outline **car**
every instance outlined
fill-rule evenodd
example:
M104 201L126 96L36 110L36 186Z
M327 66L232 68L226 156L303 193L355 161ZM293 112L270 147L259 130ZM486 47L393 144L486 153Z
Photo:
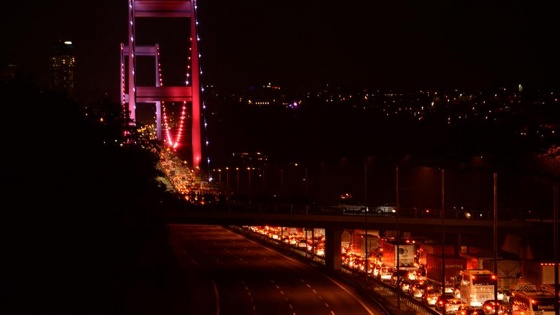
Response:
M462 304L461 301L452 294L446 293L444 293L437 298L435 305L435 309L443 314L452 314L456 313L459 308L460 305Z
M480 307L476 307L466 304L460 304L456 312L456 315L485 315L485 314L484 310Z
M300 248L307 248L308 244L308 241L305 239L299 239L297 242L297 247Z
M396 215L397 209L396 205L391 203L387 203L376 207L373 212L374 214L381 215Z
M396 270L393 270L390 281L391 284L397 287L400 281L398 280L403 280L405 279L410 280L409 275L410 271L405 269L400 269Z
M365 205L361 204L354 199L350 194L347 193L340 196L338 203L338 209L339 213L344 214L360 214L365 215L369 213L369 208Z
M483 310L485 315L491 315L496 314L496 307L499 315L504 315L513 313L512 312L512 306L508 303L502 300L495 300L491 299L493 300L487 300L482 304L482 308Z
M422 299L425 292L430 287L427 281L414 281L412 285L409 290L410 295L414 298L419 300Z
M385 281L390 281L392 277L392 268L387 266L376 266L374 269L373 274L378 280Z
M422 295L422 301L427 304L431 306L435 306L438 298L440 296L441 292L441 291L432 287L430 287L425 290L424 291Z
M410 294L410 290L412 285L413 285L413 281L412 281L408 279L404 278L399 280L397 287L403 292L407 294Z

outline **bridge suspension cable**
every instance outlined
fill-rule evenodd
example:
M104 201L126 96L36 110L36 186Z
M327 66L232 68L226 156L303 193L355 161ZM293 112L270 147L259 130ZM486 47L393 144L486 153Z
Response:
M127 114L133 125L136 123L136 104L145 103L156 103L156 118L158 140L164 140L160 130L162 117L165 126L167 146L178 148L183 133L188 103L190 105L192 165L193 169L199 169L199 165L202 159L201 136L201 93L198 44L196 13L196 1L176 0L172 1L164 0L157 1L145 0L128 0L128 45L121 44L121 101L124 108L128 107ZM186 80L184 85L174 86L163 86L161 75L161 66L157 60L159 60L159 46L143 45L136 44L136 18L189 18L189 50L187 58ZM136 78L138 71L136 61L136 56L151 56L156 58L157 74L155 86L138 86ZM182 108L175 139L171 136L169 107L165 103L182 102Z

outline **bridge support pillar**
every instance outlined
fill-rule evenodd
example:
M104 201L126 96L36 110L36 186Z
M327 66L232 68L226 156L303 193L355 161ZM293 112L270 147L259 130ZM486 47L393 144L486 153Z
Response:
M342 235L343 229L337 229L327 228L325 231L325 263L327 270L332 271L340 271L342 266L342 258L341 247Z

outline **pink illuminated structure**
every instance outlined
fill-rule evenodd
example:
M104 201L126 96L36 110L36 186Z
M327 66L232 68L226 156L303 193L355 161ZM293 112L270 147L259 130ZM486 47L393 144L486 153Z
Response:
M162 117L165 121L165 102L183 102L183 108L180 122L179 131L174 142L167 134L166 141L168 146L176 148L182 133L186 107L190 102L192 121L192 169L199 169L201 158L201 134L200 77L198 43L196 15L196 1L138 0L128 0L129 13L128 30L128 45L121 43L121 102L131 121L135 124L136 118L136 103L156 103L156 131L158 140L164 140L162 133ZM163 86L159 64L159 44L149 45L135 45L135 23L137 18L188 18L190 23L190 46L188 59L190 63L187 75L192 79L184 86ZM136 56L155 56L155 63L156 75L155 86L137 86L135 76ZM162 103L164 110L162 115Z

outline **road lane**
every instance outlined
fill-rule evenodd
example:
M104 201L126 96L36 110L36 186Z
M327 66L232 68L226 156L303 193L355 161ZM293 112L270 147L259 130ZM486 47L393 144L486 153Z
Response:
M201 290L197 292L198 297L188 299L198 304L199 311L203 300L210 310L204 309L201 314L263 314L267 315L282 314L329 314L333 315L358 314L370 315L379 313L371 306L338 283L313 267L281 254L222 227L216 226L188 225L173 224L169 226L172 240L184 266L189 269L188 274L192 277L194 286L200 286ZM209 290L215 286L215 291Z

